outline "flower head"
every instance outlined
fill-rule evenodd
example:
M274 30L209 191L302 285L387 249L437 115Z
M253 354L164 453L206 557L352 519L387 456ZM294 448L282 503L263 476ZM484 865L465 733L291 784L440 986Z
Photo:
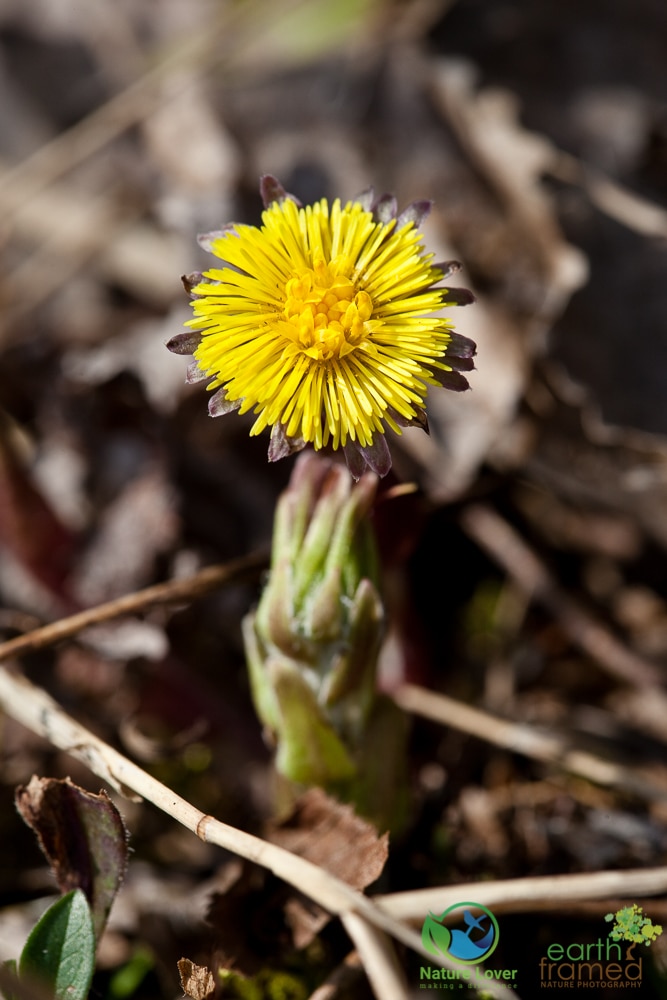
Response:
M194 353L188 381L211 378L209 411L213 417L236 410L255 413L251 436L271 427L269 458L272 462L304 447L343 449L353 476L358 479L366 468L384 476L392 465L384 432L416 424L426 429L425 398L429 384L461 391L469 386L463 373L473 368L474 343L452 331L451 321L437 314L445 307L472 302L471 292L439 284L460 268L456 262L437 264L426 250L418 227L430 209L430 202L415 202L399 215L394 197L375 198L371 190L345 205L323 199L305 208L268 175L260 183L265 206L261 227L234 224L200 238L200 243L222 261L220 266L182 279L193 300L192 332L176 336L167 346L178 353Z

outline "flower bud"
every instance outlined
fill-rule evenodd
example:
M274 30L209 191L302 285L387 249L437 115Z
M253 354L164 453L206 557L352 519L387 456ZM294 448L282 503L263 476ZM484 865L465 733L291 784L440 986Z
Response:
M298 457L289 485L277 502L270 573L257 609L244 619L243 630L253 700L258 714L276 748L276 767L284 777L299 784L337 785L354 779L365 726L375 702L375 670L384 628L384 611L376 583L377 559L369 514L375 498L377 477L369 472L354 485L346 468L309 452Z

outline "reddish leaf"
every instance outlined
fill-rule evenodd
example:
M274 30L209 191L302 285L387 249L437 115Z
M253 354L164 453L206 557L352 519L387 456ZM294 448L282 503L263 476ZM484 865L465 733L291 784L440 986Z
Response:
M96 938L99 940L114 898L126 871L128 850L126 829L120 814L104 790L98 795L83 790L68 780L33 777L28 785L16 789L16 803L18 811L37 836L40 847L53 868L58 887L64 893L79 887L86 896L92 912Z
M0 420L0 542L32 576L68 605L65 583L73 559L75 539L71 532L64 526L31 478L21 458L5 421Z

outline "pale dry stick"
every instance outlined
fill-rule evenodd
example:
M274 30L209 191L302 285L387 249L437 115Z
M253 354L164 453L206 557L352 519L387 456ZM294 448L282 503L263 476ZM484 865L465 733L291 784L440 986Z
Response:
M226 824L202 812L89 731L65 713L47 692L36 687L22 675L12 674L4 667L0 669L0 703L6 713L33 732L45 738L52 745L80 760L93 772L122 794L132 794L150 802L194 833L205 842L216 845L271 871L280 878L309 895L321 906L338 916L354 911L372 921L410 946L421 950L421 941L411 930L383 914L378 913L367 898L311 862L295 855L278 846Z
M354 912L341 914L341 920L350 938L355 942L358 954L363 958L364 970L372 986L376 996L383 999L390 998L402 999L408 995L408 988L404 973L398 964L393 946L386 933L374 926Z
M486 505L476 504L465 509L461 516L461 523L467 534L500 565L529 596L543 605L553 616L572 641L609 673L631 685L656 688L656 696L663 694L658 689L665 679L653 664L630 650L605 627L564 592L533 551L507 521Z
M554 765L602 786L620 789L650 800L667 800L667 790L649 782L634 770L603 759L588 752L570 748L566 736L543 732L532 726L507 720L449 697L415 685L406 684L392 692L392 699L405 711L422 716L513 752Z
M315 864L276 845L224 823L202 812L67 715L46 692L30 683L24 676L11 674L5 667L0 667L0 706L8 715L51 744L81 761L95 774L122 794L147 800L206 842L222 848L265 868L313 900L329 912L342 918L354 914L358 919L349 921L348 931L363 962L369 949L368 934L359 931L359 920L366 921L379 930L389 934L433 963L456 967L443 957L437 959L425 950L418 934L377 907L370 899ZM376 971L380 960L377 940L368 961ZM381 1000L403 1000L404 993L386 994ZM495 987L494 997L505 998L510 995L501 988Z
M631 899L661 895L667 892L667 866L654 868L533 877L452 885L374 896L373 900L382 908L401 920L422 920L427 912L439 913L463 899L470 899L497 912L530 912L534 910L544 911L561 904L620 898Z
M558 179L583 188L587 193L593 203L606 215L628 228L648 237L664 238L667 234L667 210L655 203L637 194L612 180L599 170L568 154L559 151L548 166L548 172Z
M268 553L258 552L224 563L206 567L190 577L160 583L60 619L0 644L0 661L30 651L46 647L72 637L89 627L127 615L135 615L153 606L188 602L217 588L251 579L268 567Z

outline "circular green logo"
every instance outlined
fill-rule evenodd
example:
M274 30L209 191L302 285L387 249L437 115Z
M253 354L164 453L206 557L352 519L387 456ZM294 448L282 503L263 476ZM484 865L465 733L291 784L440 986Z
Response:
M462 902L449 907L439 916L429 912L422 927L422 942L427 951L436 956L443 955L459 963L471 965L481 963L490 956L497 946L499 935L499 928L496 918L488 908L473 902Z

